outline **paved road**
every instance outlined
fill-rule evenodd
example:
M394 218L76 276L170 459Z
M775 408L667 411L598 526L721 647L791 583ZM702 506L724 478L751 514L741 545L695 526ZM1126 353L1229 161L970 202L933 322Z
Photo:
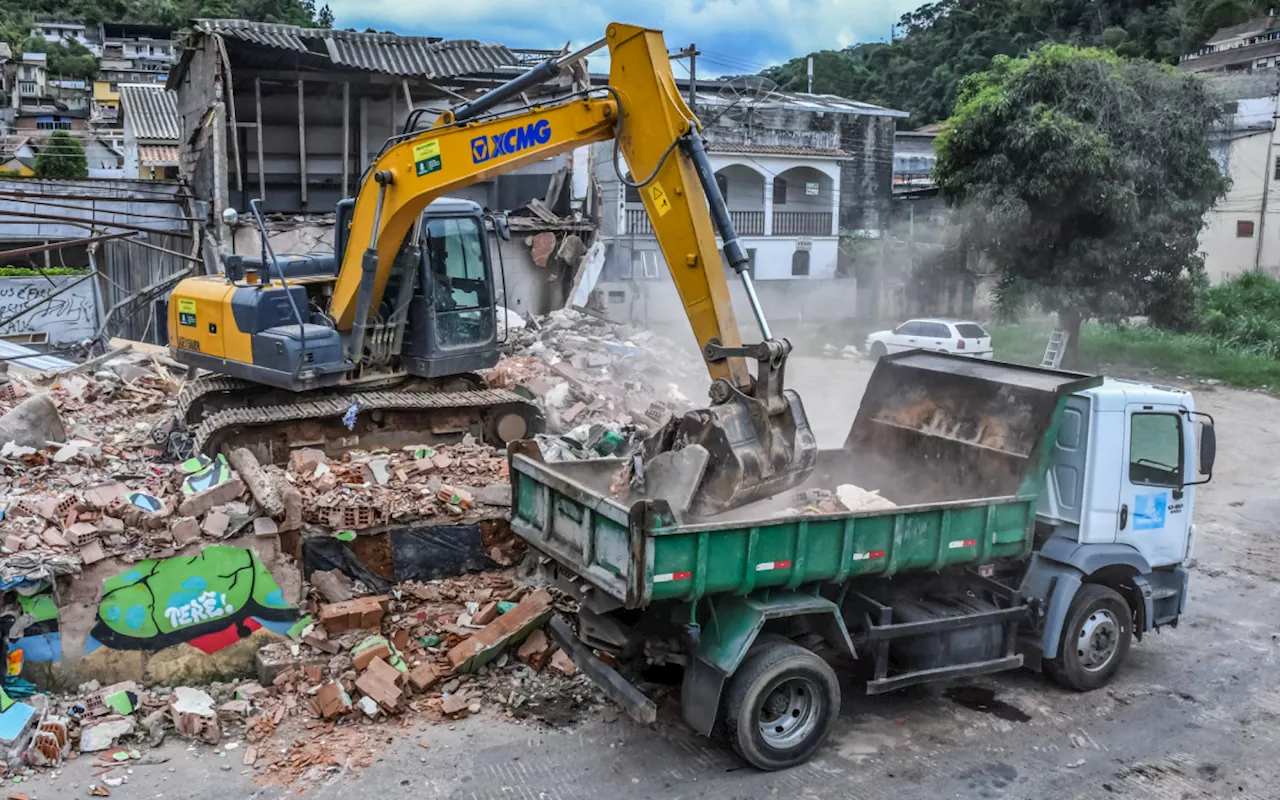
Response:
M1000 713L971 709L943 693L950 687L920 687L875 700L858 697L856 686L846 683L844 711L829 744L807 765L784 773L759 774L716 745L688 734L668 708L655 729L596 718L570 730L553 730L484 716L423 731L388 728L384 758L360 774L343 774L306 794L317 800L368 798L543 799L829 797L862 798L1052 798L1066 800L1118 797L1175 800L1228 797L1265 800L1280 796L1280 671L1280 558L1274 488L1280 484L1280 401L1260 394L1210 389L1198 393L1201 407L1217 415L1219 435L1219 473L1197 500L1200 535L1189 610L1180 628L1152 636L1135 647L1125 668L1109 688L1082 695L1061 691L1036 674L1019 672L961 684L987 690L1008 707ZM235 751L225 760L208 749L175 744L160 750L174 759L165 765L135 768L129 784L112 791L112 798L286 798L291 791L251 786ZM863 364L795 359L791 378L806 400L823 446L836 446L847 430L867 371ZM44 778L24 789L35 799L85 796L87 764L80 762L51 782Z

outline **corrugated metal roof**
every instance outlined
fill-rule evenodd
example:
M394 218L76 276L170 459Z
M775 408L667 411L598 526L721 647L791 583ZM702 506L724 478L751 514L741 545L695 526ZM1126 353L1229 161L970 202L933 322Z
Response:
M85 237L93 227L106 234L124 231L112 223L127 223L180 234L189 233L189 224L182 219L186 214L177 185L153 181L124 179L67 181L0 179L0 241L45 241ZM78 196L94 196L94 201L62 200L34 195L59 193ZM173 203L140 202L135 198L173 196ZM66 219L39 220L28 216L12 216L9 212L28 214L47 214ZM59 203L49 207L48 202Z
M1272 16L1253 18L1245 22L1219 29L1207 40L1209 45L1239 37L1252 32L1262 32L1270 30L1280 24L1280 18Z
M814 94L773 90L762 97L751 100L753 107L759 108L896 117L908 117L909 113L828 94ZM723 90L723 85L714 83L704 84L700 82L697 94L698 106L723 107L744 102L735 95Z
M165 88L164 84L120 84L119 90L122 113L130 119L136 139L153 140L171 140L176 142L180 137L180 128L176 97L176 93Z
M1252 62L1256 59L1268 57L1280 54L1280 41L1274 40L1259 44L1243 47L1230 48L1201 56L1186 58L1179 63L1177 68L1182 71L1193 72L1212 70L1224 67L1231 64L1247 62Z
M786 145L774 145L747 143L724 143L713 141L706 142L707 151L729 154L747 154L810 157L837 158L850 158L853 154L840 149Z
M179 161L179 149L177 145L143 145L138 148L140 161L143 165L154 166L176 166Z
M254 22L243 20L203 19L196 21L196 31L207 34L217 34L266 47L327 58L333 64L361 70L406 77L415 76L438 78L486 72L520 64L519 60L505 45L484 43L474 40L447 40L382 33L369 33L324 29L310 29L289 25Z

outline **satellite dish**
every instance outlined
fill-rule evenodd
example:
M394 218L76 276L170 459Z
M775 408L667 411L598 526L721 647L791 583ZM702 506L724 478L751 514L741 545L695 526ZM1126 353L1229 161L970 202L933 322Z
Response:
M727 119L749 129L765 126L776 110L771 106L780 99L778 86L774 81L762 76L741 76L722 83L717 95L727 105L722 115Z

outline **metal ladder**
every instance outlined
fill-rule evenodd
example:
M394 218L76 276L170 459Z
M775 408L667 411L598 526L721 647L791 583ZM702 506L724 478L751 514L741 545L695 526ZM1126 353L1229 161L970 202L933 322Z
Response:
M1068 339L1068 334L1063 330L1055 329L1052 333L1047 346L1040 367L1051 369L1059 369Z

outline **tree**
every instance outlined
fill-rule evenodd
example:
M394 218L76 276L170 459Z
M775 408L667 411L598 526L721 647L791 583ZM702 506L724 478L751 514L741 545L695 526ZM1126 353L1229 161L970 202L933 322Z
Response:
M55 130L40 149L35 162L34 171L36 177L48 179L82 179L88 177L87 161L84 149L80 142L65 131Z
M47 65L51 76L64 78L88 80L97 72L97 60L86 47L73 39L66 39L62 42L52 43L38 37L29 37L22 46L23 52L44 52L47 57Z
M992 59L1000 54L1019 57L1044 43L1069 43L1079 46L1105 46L1126 57L1142 57L1173 64L1183 54L1197 49L1215 29L1267 14L1274 0L1006 0L936 0L904 15L895 29L897 37L892 43L862 43L839 52L815 53L814 83L824 91L911 112L910 126L918 126L950 115L962 77L990 68ZM803 91L807 81L804 56L764 72L786 90ZM842 63L827 59L838 55Z
M316 27L324 29L333 29L335 21L334 15L329 5L326 3L320 9L316 18Z
M1023 58L996 58L990 71L971 76L962 82L955 112L938 140L935 176L944 195L955 208L965 246L987 252L998 273L997 302L1007 310L1029 301L1058 314L1060 326L1070 335L1067 357L1072 360L1082 320L1151 313L1168 325L1186 324L1192 315L1194 288L1204 271L1196 246L1205 211L1226 191L1227 182L1209 152L1206 137L1223 112L1199 77L1147 61L1125 59L1109 51L1048 45Z

